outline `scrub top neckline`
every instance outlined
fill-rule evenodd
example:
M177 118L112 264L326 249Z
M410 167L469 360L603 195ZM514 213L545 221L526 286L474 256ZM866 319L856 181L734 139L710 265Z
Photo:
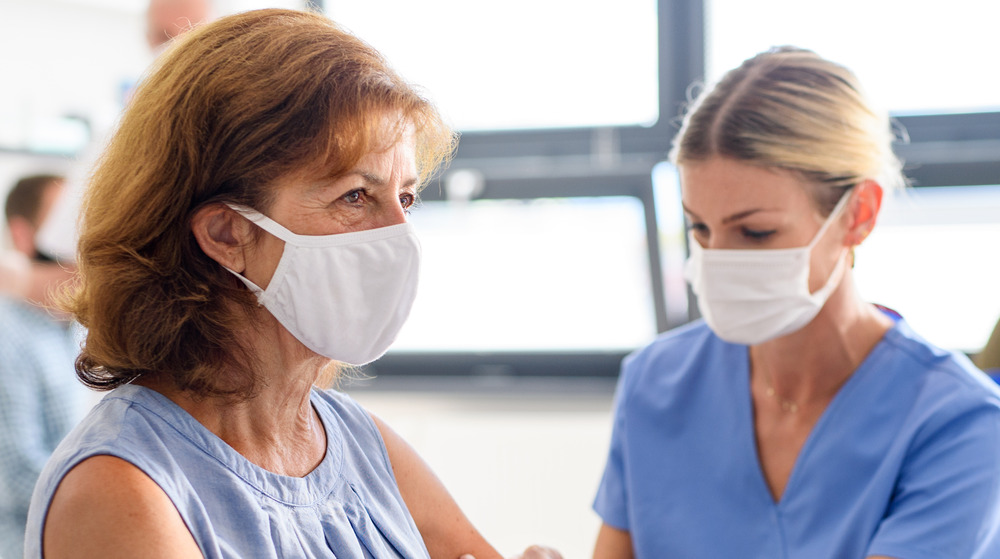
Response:
M783 491L779 499L775 499L767 482L759 452L755 422L755 410L750 385L750 363L749 346L741 346L745 351L739 372L740 392L739 404L743 409L742 416L747 419L742 422L745 427L742 438L749 443L749 449L756 472L757 485L763 497L773 509L780 510L787 504L800 484L798 480L809 473L802 471L809 468L809 457L815 446L821 443L828 424L835 423L839 417L838 410L848 405L852 396L870 375L885 352L891 337L895 335L904 322L898 319L883 335L854 371L837 391L812 428L797 455Z

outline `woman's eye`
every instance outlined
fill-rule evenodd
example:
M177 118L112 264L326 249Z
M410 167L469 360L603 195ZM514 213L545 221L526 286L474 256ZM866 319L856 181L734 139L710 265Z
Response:
M411 194L404 194L399 197L401 206L405 210L409 210L414 205L416 201L416 197Z
M743 228L742 233L745 237L754 240L763 240L767 238L776 232L776 230L756 230L747 228Z
M363 194L362 190L355 190L348 193L341 198L348 203L354 204L359 202Z
M701 223L688 223L687 229L695 233L696 234L700 234L705 235L708 231L708 227Z

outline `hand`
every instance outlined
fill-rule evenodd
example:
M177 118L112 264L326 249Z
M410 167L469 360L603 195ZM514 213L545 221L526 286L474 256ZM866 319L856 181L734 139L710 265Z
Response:
M523 553L510 558L511 559L563 559L561 554L554 549L543 546L533 545L526 549Z
M563 559L561 554L554 549L548 547L533 545L528 548L522 553L507 559ZM476 559L473 555L469 554L465 554L458 559Z

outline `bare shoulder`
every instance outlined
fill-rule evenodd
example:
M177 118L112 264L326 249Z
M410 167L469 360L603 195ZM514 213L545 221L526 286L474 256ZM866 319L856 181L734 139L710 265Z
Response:
M43 531L44 555L47 559L140 557L151 558L201 558L202 554L176 508L161 488L137 466L117 457L102 455L86 459L73 468L60 482L47 512Z

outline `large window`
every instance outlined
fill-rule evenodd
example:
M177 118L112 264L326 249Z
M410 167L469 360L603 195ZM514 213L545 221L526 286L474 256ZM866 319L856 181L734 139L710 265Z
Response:
M324 4L331 17L378 48L404 77L422 86L460 130L528 129L656 124L659 106L657 74L657 25L655 0L622 0L612 3L599 0L509 0L501 3L471 2L464 0L389 0L378 2L329 0Z
M888 2L821 5L783 0L749 3L733 0L660 0L656 2L656 75L658 106L655 124L624 116L603 120L598 107L576 117L575 128L550 129L568 124L531 115L534 109L546 110L552 99L565 98L565 76L529 98L529 109L520 108L524 93L540 84L532 63L550 64L554 54L566 68L587 67L590 79L614 81L617 91L589 103L629 104L625 111L644 105L634 90L646 82L634 76L621 79L591 49L593 41L616 53L613 35L621 29L649 34L648 22L636 20L648 8L638 2L608 11L605 5L533 2L534 10L511 8L519 17L500 19L503 36L449 31L492 16L471 4L457 11L460 23L448 21L449 12L429 9L431 24L413 12L408 21L433 38L404 41L410 58L435 67L438 75L462 85L462 77L485 70L484 82L493 86L485 106L465 105L495 121L469 123L452 170L476 172L484 181L479 196L488 199L522 200L587 196L591 207L620 204L624 194L643 204L647 264L627 274L613 268L624 263L595 251L595 259L607 258L606 278L633 292L636 273L649 273L647 294L655 321L625 305L612 311L593 305L597 326L581 322L595 337L580 336L576 347L559 338L572 329L551 328L552 309L561 304L563 277L518 248L525 237L502 230L492 233L494 241L447 249L456 263L481 258L468 255L478 247L508 246L508 258L480 269L516 270L522 279L544 269L528 283L540 289L494 316L517 314L519 319L489 327L517 330L533 320L544 327L530 333L532 343L500 355L490 341L471 343L480 353L460 349L474 335L434 338L430 327L421 343L403 346L381 363L382 372L462 372L615 374L615 360L598 358L624 341L603 331L604 325L629 323L635 343L652 334L688 320L692 315L681 273L684 249L675 172L663 161L691 84L712 81L751 55L775 45L792 44L810 48L855 70L877 102L889 109L910 139L896 146L918 191L886 212L883 225L859 254L858 279L865 298L899 308L929 339L947 347L975 352L1000 314L1000 304L980 278L998 274L976 256L996 236L998 223L957 210L978 195L972 206L995 208L995 194L983 185L1000 184L1000 99L997 73L998 37L989 27L999 9L973 0L961 0L943 9ZM555 222L532 230L541 251L573 243ZM326 2L335 18L340 4L347 25L362 32L361 13L342 2ZM626 228L616 221L595 220L592 227L597 237L617 238ZM453 46L462 53L437 59L420 56L422 43ZM595 12L607 22L581 45L578 32ZM439 309L451 304L445 292L430 296L421 303ZM587 300L604 301L607 294L575 284ZM371 42L391 53L392 38L387 30ZM476 273L468 270L429 281L447 286L449 278ZM954 209L944 217L928 218L947 205ZM431 92L447 106L448 92ZM531 45L527 54L511 44L520 42ZM418 345L430 349L431 355L413 353ZM631 70L650 66L643 56ZM445 80L427 88L450 88ZM963 25L948 25L951 18L960 18ZM554 294L550 305L540 293ZM639 43L629 36L626 49ZM448 37L467 38L454 45ZM573 60L591 60L582 67Z
M977 0L953 0L947 3L926 4L904 0L842 0L836 3L792 0L765 0L750 2L739 0L706 0L706 71L709 82L754 54L775 45L793 45L811 49L825 57L844 64L855 72L875 101L898 115L995 111L1000 110L1000 74L994 70L1000 63L1000 35L996 31L996 23L1000 18L1000 3Z
M901 193L887 200L876 230L857 251L855 275L860 291L867 300L883 304L900 312L917 332L940 346L973 353L982 348L1000 315L1000 290L996 287L1000 274L1000 260L993 256L1000 246L1000 185L924 187Z
M411 219L419 231L423 251L420 297L394 349L413 352L454 351L483 352L611 350L627 350L649 341L656 332L649 275L642 202L632 197L541 198L525 200L490 200L473 203L428 202L413 212Z
M898 1L821 3L786 0L626 0L620 1L518 0L496 5L455 0L393 1L328 0L310 2L380 50L405 78L423 87L463 135L456 158L446 173L423 191L424 205L412 217L422 236L425 254L421 293L411 321L393 352L374 366L378 373L615 375L619 357L661 332L689 320L693 312L681 273L685 249L674 170L663 163L692 83L712 81L745 58L774 45L795 43L854 68L877 101L889 108L910 139L896 146L916 187L913 199L920 210L887 213L881 230L859 256L858 277L866 297L897 307L935 342L974 352L1000 308L980 278L997 274L973 257L995 241L995 222L956 210L938 216L938 208L961 206L965 196L982 196L971 207L994 207L1000 170L1000 35L992 29L1000 7L977 0L961 0L934 6ZM0 174L14 175L6 159L76 151L86 139L85 121L96 129L109 127L120 110L124 92L151 58L142 39L142 6L139 0L11 0L4 9L10 29L0 40L6 52L25 52L0 63L8 85L0 94ZM218 14L268 5L301 6L299 1L217 0ZM960 285L913 267L913 249L926 256L937 253L934 270L967 279ZM940 327L950 318L963 328ZM58 4L59 16L46 15Z

